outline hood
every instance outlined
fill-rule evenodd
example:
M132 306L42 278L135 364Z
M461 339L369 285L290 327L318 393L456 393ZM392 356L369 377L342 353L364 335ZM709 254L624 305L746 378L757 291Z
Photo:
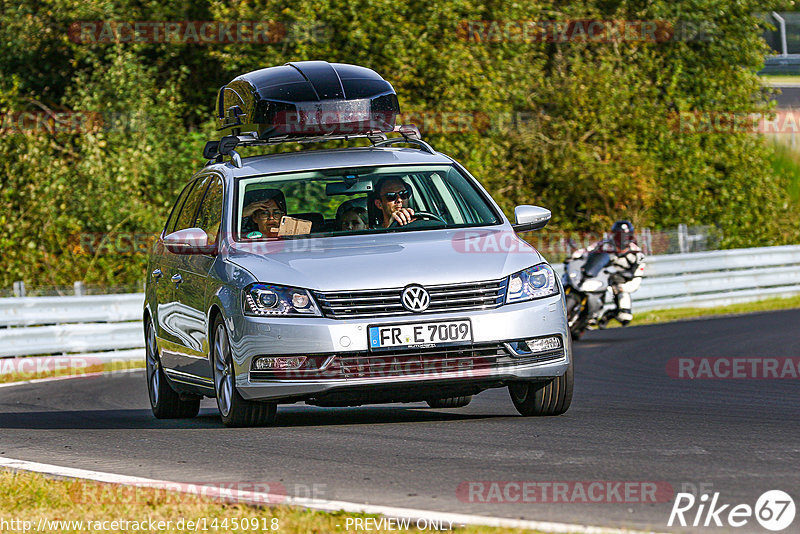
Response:
M227 260L250 272L258 281L325 291L392 288L399 288L410 284L433 285L480 281L498 279L544 261L541 255L531 246L517 237L510 226L504 225L496 228L434 230L278 241L255 243L236 243L231 245Z

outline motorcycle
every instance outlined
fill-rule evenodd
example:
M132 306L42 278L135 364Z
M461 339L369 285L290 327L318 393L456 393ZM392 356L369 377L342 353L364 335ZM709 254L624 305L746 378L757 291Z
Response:
M596 326L602 329L615 314L611 309L604 312L606 301L606 295L609 291L611 277L616 273L616 269L611 265L612 258L607 252L595 251L580 258L565 261L565 271L562 277L562 284L564 289L569 328L573 340L579 340L587 328L591 326Z

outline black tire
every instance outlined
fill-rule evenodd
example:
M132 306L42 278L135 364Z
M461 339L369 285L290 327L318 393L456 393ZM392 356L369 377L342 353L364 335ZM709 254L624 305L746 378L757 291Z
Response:
M217 403L223 424L228 427L239 427L266 426L272 424L276 417L277 407L276 403L265 403L248 401L239 394L235 384L235 377L227 331L220 316L216 317L213 327L213 339L211 351L211 359Z
M510 395L513 403L519 413L524 416L553 416L560 415L566 412L570 406L573 392L574 374L572 361L571 360L565 374L545 382L517 382L508 386Z
M181 399L179 393L174 390L167 380L161 364L153 325L149 317L145 323L146 372L151 409L155 417L161 419L194 418L198 413L200 406L200 398Z
M571 323L570 329L570 333L572 340L577 341L581 338L584 332L585 326L583 318L574 316L580 313L580 302L577 296L570 292L565 296L565 307L567 312L568 322Z
M458 408L466 406L471 402L473 396L464 396L426 400L426 403L432 408Z

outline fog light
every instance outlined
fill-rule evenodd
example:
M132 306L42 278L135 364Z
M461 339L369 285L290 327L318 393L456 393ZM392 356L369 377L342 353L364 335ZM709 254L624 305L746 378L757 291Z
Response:
M559 349L562 347L561 338L560 336L551 336L549 337L537 338L524 341L531 353L536 353Z
M520 341L510 342L508 345L516 356L524 356L557 350L563 347L561 336L548 336Z
M294 356L290 357L262 357L255 360L254 367L257 370L276 370L297 369L301 367L307 358L304 356Z

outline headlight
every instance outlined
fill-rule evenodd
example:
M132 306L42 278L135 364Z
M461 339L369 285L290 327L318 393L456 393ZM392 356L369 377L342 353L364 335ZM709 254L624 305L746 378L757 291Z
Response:
M542 298L558 294L559 290L554 271L548 264L543 263L511 275L509 279L506 303L513 303Z
M322 315L308 291L304 289L269 284L255 283L245 288L244 311L246 315L261 316Z

